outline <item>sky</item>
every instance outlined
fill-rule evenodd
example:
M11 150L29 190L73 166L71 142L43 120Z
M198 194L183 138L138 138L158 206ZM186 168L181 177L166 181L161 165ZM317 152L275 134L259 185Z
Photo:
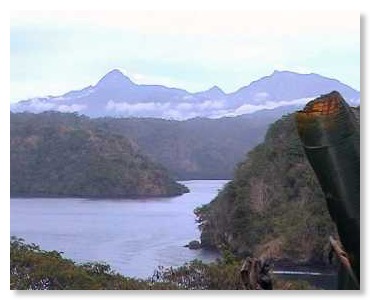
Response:
M191 0L183 1L163 0L149 1L139 0L131 1L119 0L92 1L72 0L57 1L39 0L27 1L13 0L2 2L0 13L1 64L0 73L1 82L11 89L0 89L3 99L17 100L37 96L62 93L96 83L103 74L113 68L119 68L137 77L132 80L181 85L195 91L217 84L226 91L232 91L238 87L269 73L275 68L303 71L313 71L329 77L334 77L355 88L360 89L360 20L358 11L362 13L362 48L367 50L369 10L368 1L360 0L343 1L337 0L313 0L309 1L271 0L247 1L243 0L211 1ZM221 27L230 29L230 24L249 22L249 26L240 27L245 31L244 37L254 36L253 29L259 28L261 40L255 37L256 44L248 43L246 47L255 51L248 59L228 65L230 59L237 57L230 53L215 65L195 64L191 57L184 63L173 63L178 69L156 68L139 57L135 59L129 58L127 52L120 53L123 46L112 51L108 55L96 55L95 59L91 59L103 46L92 32L98 28L112 33L119 30L123 36L127 31L136 36L148 36L144 30L162 29L162 37L181 26L194 28L192 20L180 26L177 20L168 26L150 23L148 19L137 21L130 21L132 13L123 13L120 22L131 22L131 26L113 25L108 21L94 22L87 16L83 18L71 14L57 17L44 9L91 9L101 11L105 8L120 10L129 9L187 9L204 9L211 7L220 10L235 8L243 11L244 18L223 17L215 24L208 20L198 25L217 29ZM5 106L2 112L1 138L4 143L2 155L2 197L9 200L9 133L9 107ZM310 11L320 9L326 16L318 18L316 12L303 18L298 16L293 23L283 17L275 19L279 12L265 18L252 10L264 8L282 10L289 14L302 15L292 10ZM367 108L366 104L361 110L362 141L361 146L364 154L369 146L366 134L370 130L366 116ZM369 194L366 181L370 160L362 161L362 195L365 200ZM9 290L8 271L4 268L1 281L9 299L19 298ZM1 236L8 237L9 231L9 213L2 216ZM41 18L38 12L20 14L13 11L18 9L44 10L45 17ZM139 47L141 52L153 53L153 49L125 43L125 47L132 50ZM1 254L4 264L9 263L9 249L3 246ZM217 45L226 52L228 45L219 32L215 34L221 42ZM266 44L274 46L263 50L268 55L258 55L258 46ZM1 201L2 212L9 212L10 201ZM365 75L369 60L362 59L362 75ZM68 299L81 299L81 293L75 295L68 294ZM369 215L369 204L361 210L364 216ZM327 299L328 294L315 294L317 299ZM109 41L107 48L112 49L118 40ZM362 228L369 228L366 218L362 218ZM363 239L362 247L369 249L368 239ZM208 296L204 294L198 296L194 294L193 299L203 299ZM272 32L268 33L270 27L274 29L275 43L271 38ZM275 299L286 299L285 295L274 294ZM257 295L258 299L268 299L271 295ZM234 32L223 36L236 38L238 34ZM162 56L161 62L166 61L170 65L169 57ZM366 89L362 88L361 98L366 98ZM365 260L364 269L369 270L369 260ZM311 295L303 293L299 297L310 299ZM9 15L13 16L10 22L10 46L9 48ZM27 299L35 299L39 296L23 295ZM73 47L73 42L80 46L84 46L84 50ZM369 288L360 294L366 298ZM303 27L307 29L301 34L296 32ZM78 38L88 30L90 35ZM183 51L182 45L173 45ZM109 39L99 36L105 43ZM158 299L163 298L163 294L157 294ZM340 13L334 13L332 9L338 9ZM309 24L317 24L311 30ZM290 42L285 44L283 36ZM338 293L332 296L342 298ZM69 32L74 32L73 36L68 36ZM202 49L206 42L203 38ZM349 15L347 11L356 11ZM88 48L93 42L94 48ZM4 243L8 243L8 239L4 238ZM180 36L180 29L175 35ZM287 54L281 51L288 49ZM210 298L215 296L209 293ZM306 39L310 35L311 40Z
M318 12L262 11L257 12L217 11L126 11L119 12L106 11L11 11L10 28L10 97L12 102L40 96L58 95L94 84L111 69L119 69L137 84L158 84L186 89L191 92L203 91L215 85L227 92L231 92L277 70L287 70L302 73L315 73L339 80L358 90L360 89L360 15L356 13L339 12L333 13Z

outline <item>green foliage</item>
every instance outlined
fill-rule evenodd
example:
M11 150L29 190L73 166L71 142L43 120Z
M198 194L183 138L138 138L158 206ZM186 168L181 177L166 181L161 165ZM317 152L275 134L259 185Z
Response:
M228 179L232 177L232 173L238 161L242 159L245 153L261 141L267 129L268 125L273 120L272 116L260 119L241 116L240 117L216 119L196 118L184 121L167 120L148 118L103 118L94 120L98 125L112 132L123 135L133 140L143 152L167 168L177 178L182 180L193 179Z
M95 262L82 264L76 264L71 260L64 258L58 251L43 251L36 245L25 244L23 240L12 236L10 244L10 289L15 290L101 290L172 290L181 289L198 290L212 289L217 290L244 289L240 276L241 261L229 252L225 252L224 258L208 265L196 259L177 268L170 268L159 267L150 279L144 280L126 277L112 271L109 265ZM278 289L313 289L309 285L287 282L274 278L274 286Z
M195 260L185 264L177 268L166 268L160 267L154 274L152 278L152 282L175 286L177 289L196 290L241 290L245 289L241 278L240 272L242 264L242 261L226 251L222 259L220 259L213 263L206 264L199 260ZM316 289L305 281L295 280L286 281L273 276L273 289L289 290Z
M64 142L68 142L69 151L65 153L65 156L77 153L81 151L87 151L80 142L86 139L90 141L91 132L85 132L88 127L94 134L98 132L105 138L107 134L115 140L121 137L125 140L129 139L131 147L136 151L140 148L141 152L154 161L165 167L173 177L180 180L195 179L230 179L236 164L244 157L245 153L261 141L270 123L276 119L275 115L260 116L256 115L216 119L196 118L184 121L180 121L145 118L107 118L91 119L72 114L53 113L49 112L36 115L28 113L16 114L11 114L11 136L18 137L16 141L12 140L13 145L20 147L19 142L25 143L22 150L27 153L19 153L19 157L25 154L35 161L34 167L45 160L38 151L39 142L45 143L50 138L50 143L45 144L44 152L51 150L56 137L64 135ZM21 172L23 167L31 167L18 164L17 175L21 174L27 176ZM49 126L60 125L60 131L56 134L54 129ZM103 185L110 184L99 178L95 178ZM58 183L57 174L49 173ZM38 138L40 133L44 137L41 142ZM57 166L64 169L64 162ZM25 186L21 188L27 190L30 186ZM72 132L66 130L74 128ZM124 179L129 181L130 176ZM58 149L56 154L60 155ZM80 162L77 158L76 163ZM111 171L102 171L106 173Z
M153 284L146 281L125 277L116 273L112 272L109 265L98 263L88 263L79 265L68 259L63 258L60 253L53 251L44 251L34 245L25 244L23 240L12 237L10 245L10 285L11 289L16 290L30 289L37 290L99 290L103 289L116 290L134 290L157 289L170 288L162 284Z
M328 238L330 234L335 234L335 227L329 215L324 197L315 175L307 160L296 130L293 115L288 115L271 125L266 135L264 143L257 146L249 152L246 159L238 165L233 178L210 204L196 210L200 224L202 244L209 247L227 247L239 255L269 256L275 259L288 259L297 262L307 262L322 263L326 261Z
M161 196L177 195L189 191L185 187L175 182L164 168L155 163L140 153L132 143L124 137L99 128L90 119L73 114L50 113L34 114L27 113L17 114L11 114L11 171L11 196L61 196L94 197Z
M42 251L38 246L25 244L23 240L12 237L10 245L10 257L11 289L124 289L226 289L243 289L239 276L240 263L235 260L226 259L208 265L196 260L177 268L166 268L160 267L155 272L152 278L147 280L141 280L125 277L116 273L112 272L109 265L100 263L87 263L79 265L70 260L63 258L60 253L53 251Z

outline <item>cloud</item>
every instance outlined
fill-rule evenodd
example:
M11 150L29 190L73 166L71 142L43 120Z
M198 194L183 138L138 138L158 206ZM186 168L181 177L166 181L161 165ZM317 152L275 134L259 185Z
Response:
M268 109L272 109L285 106L292 105L302 105L315 98L316 97L313 97L309 98L301 98L288 101L279 101L275 102L271 101L267 101L263 104L256 105L248 104L244 104L224 114L224 116L237 116L239 115L253 113L260 110Z
M278 101L280 102L267 101L262 104L255 105L253 104L245 104L235 107L228 106L227 102L219 100L215 101L209 100L197 103L182 102L180 103L167 103L152 102L146 103L142 102L138 103L118 102L111 100L106 104L106 111L114 112L118 115L123 116L148 117L158 117L168 119L182 120L197 117L219 118L226 116L235 116L252 113L265 109L272 109L283 106L304 104L314 98L303 98L289 101ZM268 95L261 93L260 97Z
M40 113L46 111L72 112L79 112L87 108L87 106L85 105L76 104L66 105L60 105L56 103L50 102L49 98L37 98L30 100L27 102L20 102L13 104L11 104L11 111L16 112L22 112L27 111L35 113Z
M138 115L145 114L148 112L156 112L165 110L169 108L171 104L168 102L164 103L154 102L142 102L136 103L120 102L116 102L112 100L109 100L105 108L109 111L113 111L125 113L129 115Z
M303 105L315 97L307 98L303 98L286 101L271 101L267 100L269 95L268 93L260 92L255 95L255 97L262 99L258 104L249 104L247 103L236 106L232 106L236 104L228 103L228 99L208 100L189 102L145 102L131 103L123 101L119 101L109 100L104 109L111 115L126 117L149 117L182 120L198 117L216 118L225 117L229 117L253 113L260 110L267 109L273 109L279 107L291 105ZM31 100L17 103L11 105L11 111L16 112L20 112L27 111L37 113L50 110L62 112L79 112L83 113L89 110L88 105L78 104L61 104L59 100L54 102L47 98L35 98Z
M45 111L54 109L55 108L55 104L49 102L45 102L44 99L35 98L28 102L22 102L16 103L11 105L11 110L15 112L18 112L29 111L37 113Z
M78 112L83 110L86 109L87 106L85 105L74 104L70 105L61 105L57 106L55 110L62 112Z
M216 109L216 110L220 109L224 107L224 102L220 101L216 101L208 100L199 104L199 109L202 110Z
M186 103L188 102L184 103L180 103L177 105L177 109L180 110L189 111L194 109L194 104L190 103Z
M192 118L198 116L210 117L219 114L219 110L224 108L225 104L221 101L217 101L207 100L202 102L196 103L184 102L176 103L164 102L166 103L154 102L141 102L137 103L119 102L109 100L106 106L106 110L117 113L119 115L146 117L160 117L170 119L178 119L180 120Z

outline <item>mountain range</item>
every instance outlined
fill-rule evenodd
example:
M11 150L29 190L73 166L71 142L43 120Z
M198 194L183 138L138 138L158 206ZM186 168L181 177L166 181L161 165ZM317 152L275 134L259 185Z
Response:
M32 112L37 113L45 111L74 112L92 117L110 116L115 117L149 117L182 120L200 117L214 118L243 115L263 110L284 109L290 111L298 109L310 99L335 90L341 93L348 103L354 107L360 104L360 92L346 85L335 79L328 78L317 74L303 74L287 71L274 71L271 75L263 77L231 93L226 93L216 86L206 91L191 93L183 89L171 88L159 85L143 85L135 83L116 68L108 73L94 85L75 91L71 91L59 96L51 96L34 98L18 102L11 105L11 112Z

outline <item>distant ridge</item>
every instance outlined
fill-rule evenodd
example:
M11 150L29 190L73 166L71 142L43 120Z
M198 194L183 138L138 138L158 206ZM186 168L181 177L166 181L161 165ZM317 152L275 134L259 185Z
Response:
M349 104L356 106L360 104L360 92L346 85L335 79L325 77L314 73L304 74L288 71L274 71L271 75L265 76L229 94L222 91L219 87L215 86L203 92L191 93L185 90L158 85L143 85L135 83L118 69L114 69L102 77L96 84L80 90L68 92L60 96L51 96L29 99L11 105L11 112L32 112L37 113L50 110L64 112L75 112L92 117L112 116L117 117L149 117L182 120L197 117L217 118L227 116L233 116L247 114L266 109L274 109L288 106L298 108L312 98L335 90L341 93Z

